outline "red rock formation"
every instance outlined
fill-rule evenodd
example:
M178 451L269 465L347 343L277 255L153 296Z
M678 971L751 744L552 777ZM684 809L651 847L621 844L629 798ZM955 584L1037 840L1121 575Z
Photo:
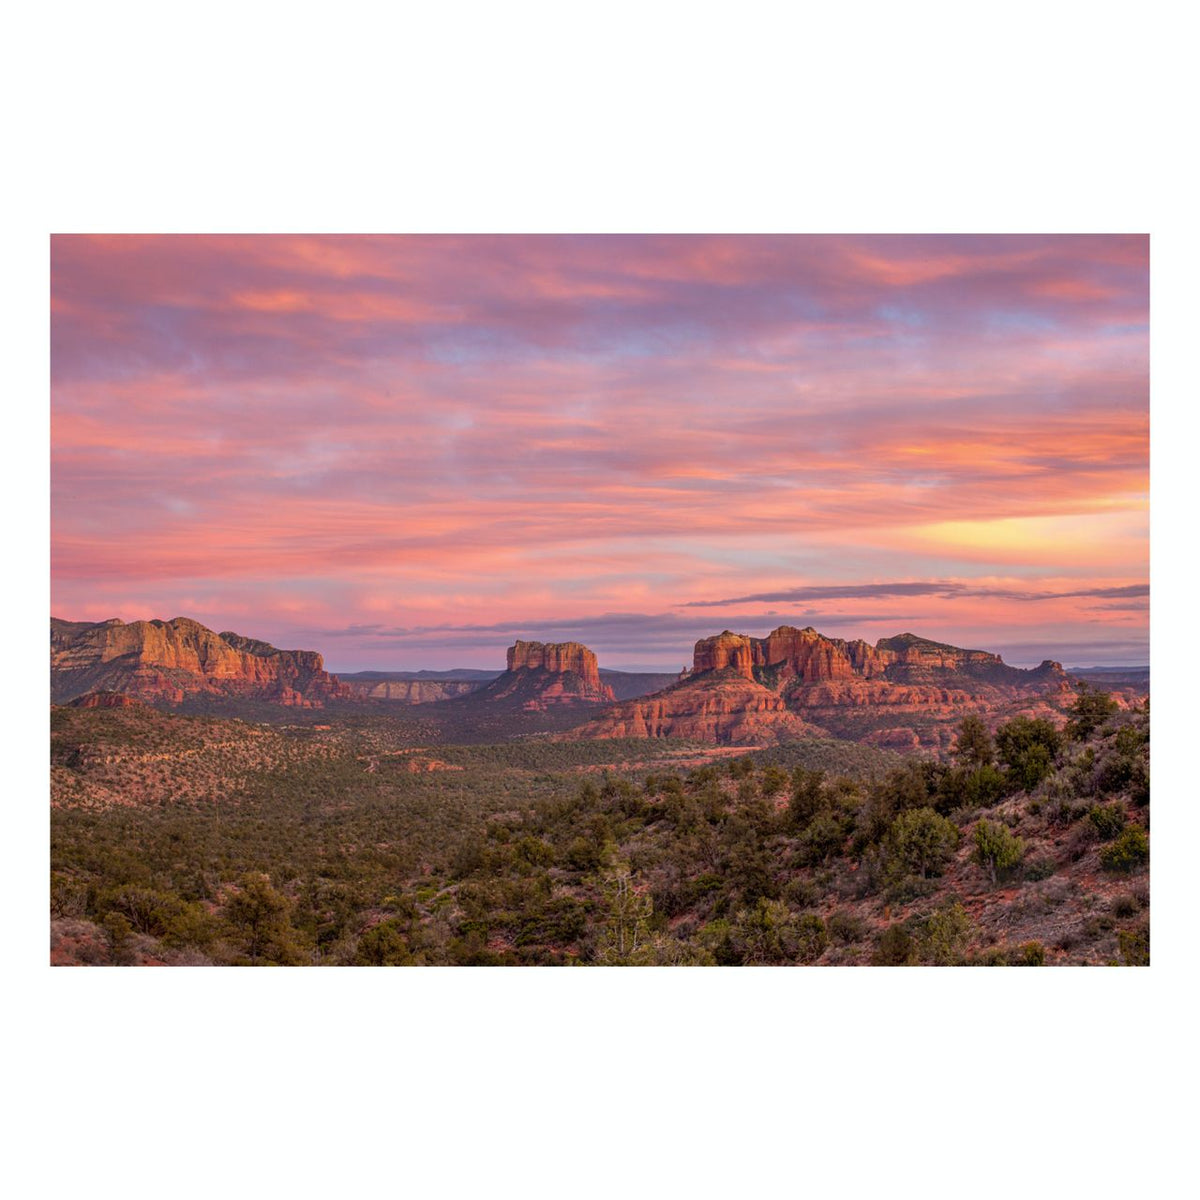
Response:
M356 681L349 684L353 697L360 699L386 700L414 705L434 703L480 690L486 681L466 680L385 680L381 681Z
M507 652L507 667L508 671L533 670L542 670L555 674L565 674L572 673L578 676L588 690L602 691L596 655L588 647L576 642L552 644L518 641Z
M763 743L808 736L826 736L825 731L789 712L783 698L760 684L737 676L713 674L686 680L654 695L613 705L595 720L571 731L572 738L673 737L718 743Z
M309 651L281 651L265 643L227 632L219 634L186 617L167 621L138 621L127 624L116 619L94 624L51 619L51 699L61 703L90 691L105 690L176 705L191 695L263 700L303 707L321 707L326 700L349 697L349 689L324 670L321 654Z
M711 671L730 671L752 681L756 645L754 640L746 636L725 631L720 634L697 642L694 651L693 675Z
M589 648L577 642L554 644L518 641L507 650L507 670L495 680L481 688L474 694L481 699L515 701L530 709L540 709L552 704L583 702L602 703L614 700L612 689L601 681L596 656Z
M728 631L696 642L692 670L664 691L614 707L576 733L580 736L676 736L718 741L769 741L832 728L842 735L941 748L943 740L934 723L957 721L965 712L1007 709L1033 701L1051 705L1068 701L1074 694L1059 664L1047 661L1031 672L1009 667L995 654L957 648L907 634L871 644L825 637L813 629L782 626L760 640ZM877 730L877 712L905 713L925 731L920 736L903 723Z

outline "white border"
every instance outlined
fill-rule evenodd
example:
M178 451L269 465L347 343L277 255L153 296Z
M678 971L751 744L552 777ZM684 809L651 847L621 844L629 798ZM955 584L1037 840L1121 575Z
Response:
M7 403L14 434L4 485L14 548L7 573L4 726L18 765L5 803L13 825L4 900L11 916L9 1128L20 1195L323 1194L435 1186L440 1194L757 1194L780 1187L865 1196L884 1186L934 1195L1176 1194L1186 1107L1173 1082L1195 1072L1189 850L1195 843L1195 790L1185 764L1195 719L1187 684L1196 624L1190 547L1194 544L1196 189L1191 178L1195 73L1179 7L1090 4L610 4L602 5L140 4L27 6L9 19L3 104L11 137L2 259ZM47 234L80 231L458 231L1151 232L1153 264L1153 627L1155 788L1154 959L1150 971L52 972L45 966L45 615L48 609Z

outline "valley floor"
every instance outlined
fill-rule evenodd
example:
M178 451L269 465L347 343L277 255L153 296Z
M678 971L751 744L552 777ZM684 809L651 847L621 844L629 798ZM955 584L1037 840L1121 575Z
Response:
M180 715L144 708L52 710L51 962L58 964L589 965L1141 964L1148 961L1149 713L1114 709L1088 692L1065 730L1022 717L991 733L968 722L949 765L835 739L807 739L756 751L665 740L562 741L540 734L489 744L464 744L410 716L366 711L269 726L219 715Z

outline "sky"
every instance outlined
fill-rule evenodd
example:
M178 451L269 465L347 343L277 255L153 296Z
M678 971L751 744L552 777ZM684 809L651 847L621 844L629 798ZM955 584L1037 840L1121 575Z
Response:
M726 628L759 636L783 623L870 641L904 632L1001 653L1009 663L1136 664L1148 662L1148 238L1139 236L66 236L52 238L52 615L74 620L189 617L282 646L320 650L331 670L501 667L512 640L584 641L608 668L673 670L690 663L693 641Z

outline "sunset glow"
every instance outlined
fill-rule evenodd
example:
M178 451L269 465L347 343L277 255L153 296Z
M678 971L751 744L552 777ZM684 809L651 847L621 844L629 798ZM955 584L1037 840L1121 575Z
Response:
M499 667L513 638L585 641L608 667L679 668L696 638L728 627L757 636L784 622L871 641L905 631L996 651L1018 666L1054 657L1072 665L1148 662L1148 240L1141 236L614 237L57 237L52 240L52 614L73 620L185 616L287 647L320 649L332 670Z

